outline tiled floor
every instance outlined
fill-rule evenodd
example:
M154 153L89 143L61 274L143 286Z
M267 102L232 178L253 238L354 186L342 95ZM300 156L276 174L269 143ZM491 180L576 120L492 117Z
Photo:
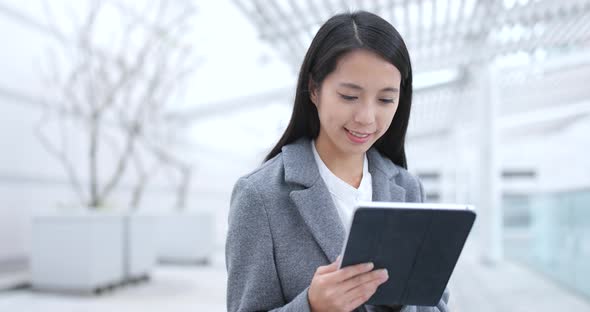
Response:
M151 281L142 284L126 286L112 292L97 296L87 296L66 295L32 292L28 290L18 290L0 293L0 312L49 312L53 311L68 312L128 312L137 311L148 312L152 311L187 312L203 311L220 312L225 311L225 269L221 267L182 267L161 266L153 273Z
M32 292L28 290L18 290L0 293L0 312L49 312L53 311L66 312L131 312L135 311L148 312L152 311L165 312L201 311L220 312L225 311L225 271L221 254L213 264L207 267L185 266L178 267L168 266L161 266L156 269L150 282L133 286L128 286L100 296L72 296ZM579 297L561 288L545 278L517 264L506 262L494 267L483 266L478 260L474 249L466 249L450 282L451 296L451 308L453 312L474 311L478 312L499 311L522 312L526 311L545 312L565 311L590 312L590 299Z

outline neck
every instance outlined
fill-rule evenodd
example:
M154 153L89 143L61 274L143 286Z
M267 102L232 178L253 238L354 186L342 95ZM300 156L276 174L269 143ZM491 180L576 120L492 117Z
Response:
M362 179L363 173L364 154L350 154L344 153L336 148L335 146L326 140L324 140L320 137L318 137L315 142L315 147L321 159L332 173L353 187L358 188Z

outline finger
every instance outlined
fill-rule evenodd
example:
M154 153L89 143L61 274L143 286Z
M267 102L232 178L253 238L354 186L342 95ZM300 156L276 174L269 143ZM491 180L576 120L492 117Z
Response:
M388 279L388 273L386 269L380 269L358 275L351 278L347 280L342 282L340 286L341 287L341 291L346 292L360 285L370 282L374 281L376 282L380 281L380 285Z
M351 304L360 301L360 304L362 304L368 300L376 291L381 282L379 281L373 281L362 284L345 293L344 296L346 298L352 298L350 301Z
M339 270L335 272L331 273L330 279L334 282L341 282L349 279L354 276L371 271L375 264L368 262L370 263L356 264L358 265L348 266Z
M325 266L320 266L316 271L316 273L320 274L324 274L332 272L337 271L340 263L341 258L339 255L336 260L330 264Z
M354 288L344 293L344 297L347 298L355 298L363 296L367 296L369 297L373 295L377 289L386 279L380 278L382 279L372 280L372 281L361 284Z
M370 297L359 297L354 299L345 305L345 310L348 311L353 311L366 302Z

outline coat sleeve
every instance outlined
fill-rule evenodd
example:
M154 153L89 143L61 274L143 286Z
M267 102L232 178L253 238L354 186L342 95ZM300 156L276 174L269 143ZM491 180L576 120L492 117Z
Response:
M450 312L447 305L449 298L449 293L448 288L446 288L440 300L436 306L408 306L398 307L387 307L389 308L388 312L394 312L398 311L403 312ZM379 312L385 310L381 309L374 309L373 311Z
M273 311L280 312L301 311L310 312L307 293L307 288L290 302L286 304L274 260L273 238L271 233L269 219L260 194L248 178L241 178L236 184L232 193L230 204L228 233L226 243L226 267L228 275L227 284L227 312Z
M418 181L420 193L420 202L423 203L426 201L426 193L423 186L422 182L417 178L416 178Z

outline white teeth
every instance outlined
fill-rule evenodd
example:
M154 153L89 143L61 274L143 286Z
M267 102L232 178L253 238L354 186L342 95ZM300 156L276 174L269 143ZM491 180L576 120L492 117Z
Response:
M365 138L370 135L368 134L363 134L349 130L347 129L349 133L350 133L354 136L361 138Z

